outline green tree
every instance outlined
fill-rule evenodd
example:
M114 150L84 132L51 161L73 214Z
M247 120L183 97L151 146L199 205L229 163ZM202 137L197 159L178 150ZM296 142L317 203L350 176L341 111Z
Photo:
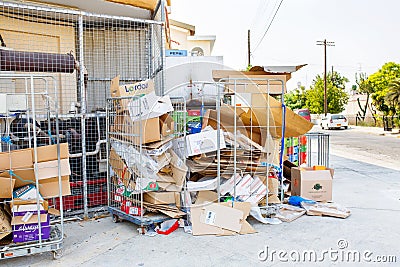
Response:
M327 109L328 113L333 113L331 114L339 113L343 111L348 101L349 97L345 90L345 84L350 81L345 77L336 72L329 72L327 75L327 101L328 105ZM311 113L320 114L324 112L324 80L322 76L318 75L313 81L313 83L310 89L306 91L306 105L309 109Z
M297 109L301 109L306 107L306 91L304 86L301 86L300 89L298 88L284 95L284 99L286 106L293 110Z
M391 103L386 100L386 96L389 92L389 88L392 81L400 78L400 65L393 62L388 62L383 65L378 71L368 77L368 83L370 83L373 92L372 92L371 96L373 104L377 109L387 115L393 114L395 111L395 107L391 105Z
M388 93L386 94L385 99L389 105L400 111L400 79L394 79L389 85L388 89Z

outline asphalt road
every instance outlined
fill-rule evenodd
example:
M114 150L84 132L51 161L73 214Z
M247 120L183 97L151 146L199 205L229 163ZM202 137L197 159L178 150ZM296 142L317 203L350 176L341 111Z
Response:
M329 130L322 130L319 126L315 126L312 131L316 131L330 134L330 144L331 154L343 157L357 160L381 166L400 170L400 139L395 136L384 135L382 130L372 128L350 127L349 129Z

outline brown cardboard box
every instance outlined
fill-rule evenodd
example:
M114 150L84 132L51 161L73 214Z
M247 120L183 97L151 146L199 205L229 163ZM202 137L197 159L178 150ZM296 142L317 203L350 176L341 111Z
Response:
M111 93L111 97L126 97L138 95L143 94L147 94L154 91L154 84L153 80L147 80L138 82L133 84L121 85L119 84L119 80L120 76L118 74L118 76L112 79L111 82L111 88L110 86ZM118 105L117 106L117 111L120 112L126 110L129 103L130 99L122 99L117 101Z
M0 198L12 198L12 194L14 187L15 183L15 179L13 179L9 177L1 177L0 180Z
M297 195L305 198L310 199L317 201L332 201L332 185L333 169L319 170L312 170L312 168L294 167L290 169L292 178L291 183L291 191L292 195Z
M155 204L174 204L179 207L180 205L180 193L176 192L148 192L143 195L143 197L144 201L148 203Z
M31 166L33 161L32 158L32 149L24 149L20 150L15 150L8 152L4 152L0 153L0 170L5 170L12 169L14 170L19 168L23 168L29 166Z
M37 162L41 162L57 160L58 159L57 152L57 145L49 145L47 146L38 147L37 150ZM69 156L68 143L62 143L59 145L60 149L60 159L64 159L69 158ZM32 158L34 162L34 150L32 150Z
M11 221L9 217L0 205L0 240L7 236L8 235L12 232Z
M50 178L44 179L39 181L39 191L43 198L45 198L60 197L59 186L59 181L58 177L52 177L54 178ZM61 179L61 190L62 188L61 195L64 196L71 195L69 176L62 176Z
M161 140L160 129L159 118L152 118L140 121L133 122L129 116L128 112L122 112L124 113L117 114L115 118L114 124L112 127L112 131L117 132L121 132L121 135L113 134L116 138L122 138L133 143L138 144L140 143L140 129L142 129L142 135L141 137L144 144Z

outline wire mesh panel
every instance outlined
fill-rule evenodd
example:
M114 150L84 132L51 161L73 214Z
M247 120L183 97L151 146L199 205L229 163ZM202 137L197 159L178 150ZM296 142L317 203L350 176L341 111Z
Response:
M57 81L52 75L0 74L0 88L8 88L11 92L6 89L0 94L1 107L0 114L0 133L1 137L0 170L0 259L8 258L49 251L53 251L55 257L60 256L63 238L63 212L61 208L60 213L51 211L55 198L61 199L70 193L69 179L70 169L68 158L68 143L62 143L59 133L57 93Z
M220 123L227 133L225 139L229 143L231 159L233 167L233 174L222 186L221 194L229 193L234 199L250 202L265 208L271 203L279 203L283 196L283 179L281 175L282 163L282 155L280 151L282 139L285 134L284 107L281 102L272 97L270 93L273 83L283 94L283 81L264 79L230 78L221 81L226 89L223 98L227 105L221 107ZM223 120L223 113L229 113L230 109L233 116L231 124ZM281 198L279 198L279 188L281 188Z
M105 112L106 100L110 95L111 80L119 75L121 83L132 83L153 78L158 93L162 92L163 81L162 74L163 65L162 50L162 26L160 22L121 17L94 14L73 10L46 7L35 4L24 5L5 1L0 1L0 10L1 35L3 42L1 49L1 72L24 73L45 73L52 76L58 84L57 88L60 117L59 116L60 133L65 136L70 148L71 184L72 195L64 198L64 208L70 215L84 211L84 217L95 207L106 205L106 169ZM20 93L21 88L18 84L11 82L0 88L0 92Z

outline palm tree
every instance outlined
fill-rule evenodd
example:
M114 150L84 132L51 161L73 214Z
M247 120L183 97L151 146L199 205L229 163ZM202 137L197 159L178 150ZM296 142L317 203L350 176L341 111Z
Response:
M400 79L394 79L389 85L389 90L385 97L385 99L395 107L397 107L397 109L400 109Z

